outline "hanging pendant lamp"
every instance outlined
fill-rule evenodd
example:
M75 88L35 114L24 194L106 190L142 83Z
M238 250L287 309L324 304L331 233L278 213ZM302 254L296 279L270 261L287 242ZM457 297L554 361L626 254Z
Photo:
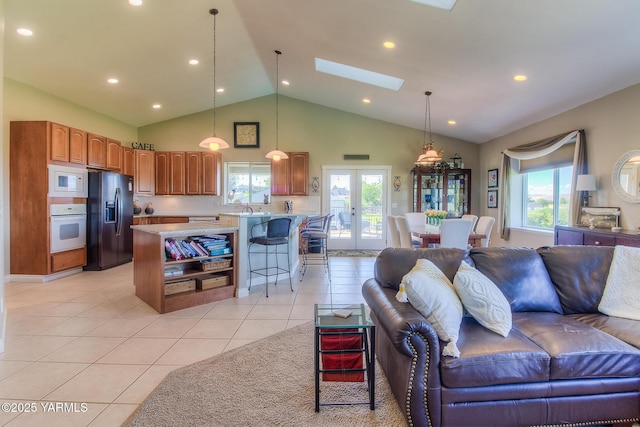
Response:
M433 141L432 141L430 113L430 105L429 98L432 93L433 92L427 91L425 93L426 97L425 118L423 141L423 146L422 151L415 163L416 165L421 166L433 165L442 159L442 153L435 150ZM429 141L427 144L427 125L428 124Z
M228 143L221 138L216 136L216 119L215 115L216 101L216 94L217 90L216 83L216 17L218 13L218 9L210 9L209 13L214 16L213 35L213 87L214 91L213 100L213 132L212 136L206 138L200 142L199 147L206 148L215 151L228 148L230 147Z
M280 51L275 49L276 57L276 146L275 150L268 152L265 157L272 160L277 161L284 159L288 159L289 157L286 153L278 149L279 123L279 116L278 118L279 110L279 56L283 53Z

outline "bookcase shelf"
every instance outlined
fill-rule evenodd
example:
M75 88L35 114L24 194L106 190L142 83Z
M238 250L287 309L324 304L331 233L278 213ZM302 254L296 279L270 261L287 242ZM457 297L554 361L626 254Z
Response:
M136 289L136 295L142 299L160 313L165 313L236 296L237 279L236 262L237 242L237 230L221 232L217 229L187 235L182 232L170 233L153 233L134 228L134 282ZM202 237L208 234L214 234L224 236L231 250L230 254L191 257L175 260L167 257L165 250L165 240L189 240ZM184 281L198 282L209 278L213 275L220 276L227 276L226 285L208 289L191 289L167 295L165 291L165 285L175 285ZM229 260L223 268L202 269L202 261ZM178 273L166 276L168 269L175 269Z

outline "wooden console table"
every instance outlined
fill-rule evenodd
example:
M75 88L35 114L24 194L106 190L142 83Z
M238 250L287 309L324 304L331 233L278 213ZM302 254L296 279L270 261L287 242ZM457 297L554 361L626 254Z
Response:
M554 245L583 245L606 246L613 246L620 245L636 247L640 247L640 232L632 230L625 230L618 232L613 232L607 229L591 229L587 227L556 226L554 236Z

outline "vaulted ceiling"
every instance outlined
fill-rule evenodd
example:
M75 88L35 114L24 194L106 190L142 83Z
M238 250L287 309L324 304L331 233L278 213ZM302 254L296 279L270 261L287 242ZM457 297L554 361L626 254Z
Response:
M123 0L4 0L5 22L4 76L18 81L138 127L213 108L213 19L208 10L216 7L216 86L225 90L215 96L217 107L274 93L276 68L274 49L282 51L279 61L279 76L291 83L278 89L282 95L422 130L425 117L425 90L434 92L430 99L433 132L477 143L486 141L640 82L640 1L632 0L459 0L450 11L407 0L148 0L136 8ZM315 71L315 57L404 79L399 91L386 89ZM20 26L30 28L34 34L28 38L15 33ZM516 73L529 77L524 83L512 80ZM394 41L395 49L383 48L384 41ZM118 84L107 84L109 77L118 77ZM187 64L194 57L200 61L198 65Z

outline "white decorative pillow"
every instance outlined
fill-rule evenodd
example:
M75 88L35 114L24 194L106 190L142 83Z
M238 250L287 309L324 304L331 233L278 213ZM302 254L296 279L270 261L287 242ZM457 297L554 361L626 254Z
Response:
M509 334L512 326L512 315L510 306L504 295L496 285L487 277L479 271L468 264L463 260L454 278L454 287L465 309L483 326L505 337Z
M400 286L404 288L409 301L433 326L438 336L441 340L449 342L443 350L443 355L447 356L459 357L460 353L456 344L458 340L460 326L463 312L462 305L454 290L452 283L438 267L430 261L425 259L418 259L413 269L404 276Z
M613 257L602 298L598 307L599 311L608 315L636 320L640 320L640 248L621 246L615 246Z

